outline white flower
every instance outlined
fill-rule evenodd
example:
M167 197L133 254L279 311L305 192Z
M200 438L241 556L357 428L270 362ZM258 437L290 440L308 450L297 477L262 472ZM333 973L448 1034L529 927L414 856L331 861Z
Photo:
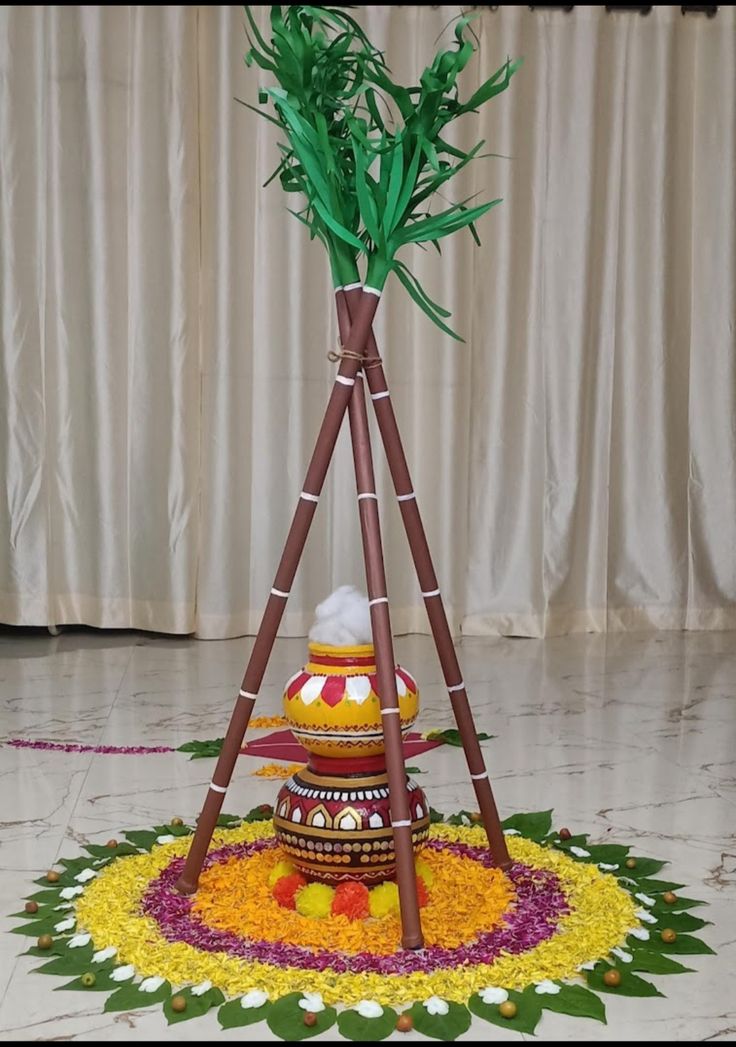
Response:
M611 953L623 962L628 963L632 962L633 958L632 954L619 947L614 947L616 948L611 949Z
M383 1008L376 1000L361 1000L356 1007L357 1012L361 1017L369 1019L380 1018L383 1014Z
M70 900L83 893L84 887L76 887L70 886L63 889L60 893L60 897L65 900Z
M436 996L432 996L422 1004L430 1015L438 1015L443 1016L448 1014L449 1010L449 1006L448 1002Z
M635 896L637 900L641 901L644 905L651 906L655 905L656 899L653 898L643 893L637 893Z
M135 969L133 965L125 965L113 969L110 973L111 980L118 982L130 980L135 976Z
M646 923L653 924L657 923L657 918L647 911L642 909L635 911L635 914L638 919Z
M581 847L575 846L571 846L569 849L571 853L577 857L584 858L590 856L590 852Z
M629 931L630 935L641 941L648 941L650 938L650 932L644 928L638 927Z
M628 877L624 876L618 877L620 883L629 885L636 886L637 881Z
M151 976L143 980L138 987L141 992L146 993L154 993L164 984L165 980L164 978L156 976Z
M73 878L79 883L85 883L96 877L99 874L94 870L90 868L85 868Z
M480 991L479 995L485 1004L490 1005L499 1005L507 1001L509 997L508 993L505 989L496 987L488 986Z
M617 870L619 868L618 864L612 864L600 862L598 867L603 871L609 872Z
M171 834L166 835L161 835L157 837L155 842L158 844L166 844L171 843L176 841L176 837Z
M194 996L199 996L203 995L207 992L212 988L212 983L210 980L206 980L191 988L191 994Z
M520 835L520 831L513 828L508 828L503 830L505 836L509 836Z
M94 953L92 957L92 962L98 963L102 963L113 957L117 954L117 948L110 946Z
M578 970L593 970L598 962L596 961L590 961L579 965Z
M254 989L241 997L241 1007L245 1009L261 1008L269 999L268 993L258 989Z
M67 911L74 908L71 903L63 903L54 907L54 911Z
M324 1010L325 1008L321 993L304 992L302 997L299 1002L299 1006L304 1010L315 1014Z
M538 994L542 994L557 995L561 990L561 986L548 979L546 979L535 985L535 992Z
M72 917L67 919L60 922L55 925L54 930L57 933L61 933L65 931L70 930L74 927L76 923L76 919Z
M88 934L78 934L71 938L67 946L71 949L85 946L91 941L91 934L87 933Z

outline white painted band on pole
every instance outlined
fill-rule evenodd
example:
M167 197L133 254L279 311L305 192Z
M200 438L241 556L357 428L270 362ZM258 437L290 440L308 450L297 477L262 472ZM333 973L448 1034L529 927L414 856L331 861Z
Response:
M302 491L300 494L300 498L307 501L315 503L319 502L319 496L308 492Z
M461 683L451 686L447 687L448 692L455 692L460 691L466 689L463 681L459 682Z
M385 391L380 391L371 395L371 399L374 401L391 396L389 390L383 390Z
M367 285L363 285L363 291L364 293L373 295L380 298L382 294L381 290L371 287Z
M221 794L225 794L228 788L219 786L212 782L211 782L209 787L211 790Z
M388 596L382 596L369 600L369 607L375 605L383 603L388 603Z
M391 824L393 828L406 827L411 827L411 821L407 820L400 820L398 821L392 821Z
M400 715L400 711L398 707L394 707L381 710L381 716L388 715Z
M358 493L358 500L370 499L377 500L377 494L370 492Z
M472 780L482 780L488 778L488 772L486 771L481 774L476 775L472 774L470 776Z
M401 502L415 499L416 497L415 492L410 493L397 496L397 501Z
M355 282L350 284L342 286L342 290L346 292L357 289L363 289L363 285L362 282Z
M438 596L440 595L440 589L438 588L432 591L422 592L422 598L428 598Z
M288 591L286 592L273 588L271 589L271 594L278 597L287 598L290 594Z
M349 378L345 376L338 374L335 379L336 382L346 386L353 386L355 382L354 378Z
M248 699L257 700L257 694L240 689L239 693L239 697Z

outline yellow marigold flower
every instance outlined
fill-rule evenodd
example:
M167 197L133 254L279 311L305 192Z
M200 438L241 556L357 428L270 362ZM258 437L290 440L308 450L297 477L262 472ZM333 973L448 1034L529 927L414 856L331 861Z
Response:
M283 859L278 861L271 871L267 880L269 887L273 887L277 881L283 877L289 876L296 871L294 865L286 859Z
M389 882L385 882L372 889L369 896L369 905L371 916L375 918L382 918L390 914L398 912L399 908L399 897L397 883Z
M332 903L335 893L334 888L324 884L312 883L301 889L296 896L296 909L299 914L305 917L317 919L323 919L330 915Z
M434 873L429 863L422 858L419 857L415 859L415 870L417 877L421 877L424 881L428 889L432 887L434 880Z

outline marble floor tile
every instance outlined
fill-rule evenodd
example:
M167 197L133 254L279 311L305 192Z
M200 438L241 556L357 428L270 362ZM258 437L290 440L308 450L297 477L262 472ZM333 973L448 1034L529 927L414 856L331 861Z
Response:
M592 1026L547 1013L537 1031L540 1040L726 1040L736 1038L736 1006L730 987L736 959L736 639L733 633L646 633L561 637L543 640L463 638L457 652L480 729L496 736L483 746L500 811L554 808L556 824L591 832L593 838L634 844L638 850L673 862L665 874L688 883L693 893L711 903L701 914L714 923L701 933L720 955L687 959L696 973L658 980L668 998L649 1001L619 998L608 1001L608 1026ZM177 745L193 739L223 736L252 645L252 638L213 643L140 634L64 631L58 636L0 634L0 740L16 737L98 745ZM86 842L102 842L127 827L152 825L177 814L191 820L200 808L214 766L211 760L191 761L181 753L133 756L54 752L0 748L0 902L3 915L15 911L32 878ZM21 937L3 933L0 946L0 1039L243 1040L242 1029L221 1033L214 1016L168 1029L158 1011L103 1015L101 998L52 992L53 985L31 974ZM422 692L421 730L454 725L437 656L428 637L397 637L396 657L419 680ZM444 746L411 761L427 772L419 779L433 806L446 812L475 806L462 750ZM282 683L305 662L304 640L278 640L256 709L259 715L280 714ZM262 761L242 757L224 808L236 812L273 800L279 783L252 776ZM519 1035L493 1028L491 1038L520 1040ZM490 1038L487 1025L463 1038ZM3 931L13 924L2 916Z

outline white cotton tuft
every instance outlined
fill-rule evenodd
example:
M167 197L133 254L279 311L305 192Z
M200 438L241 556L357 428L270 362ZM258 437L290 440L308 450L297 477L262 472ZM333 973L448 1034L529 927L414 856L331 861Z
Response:
M335 646L352 646L372 643L372 634L368 598L354 586L346 585L340 587L318 605L315 611L315 621L309 633L309 641Z

